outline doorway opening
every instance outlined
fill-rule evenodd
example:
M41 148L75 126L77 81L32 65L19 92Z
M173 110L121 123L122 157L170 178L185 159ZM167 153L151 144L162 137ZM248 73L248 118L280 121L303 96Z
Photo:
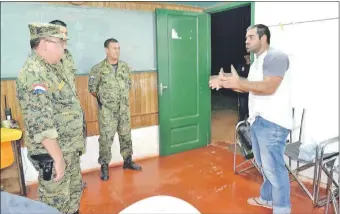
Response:
M245 34L246 30L251 24L251 4L234 8L211 14L211 75L218 75L222 67L225 73L231 73L231 64L237 69L238 72L245 69L243 67L246 63L244 56L247 55L245 47ZM232 146L235 139L235 127L239 119L239 95L238 93L228 89L219 89L218 91L214 90L211 90L211 143L220 146Z

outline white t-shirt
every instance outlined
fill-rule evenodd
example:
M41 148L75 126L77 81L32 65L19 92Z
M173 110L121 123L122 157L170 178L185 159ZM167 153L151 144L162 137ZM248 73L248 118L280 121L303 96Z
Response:
M259 56L255 58L253 64L251 65L248 77L248 81L262 81L265 76L280 76L283 78L280 85L277 89L275 93L271 95L254 95L251 91L249 94L249 118L248 120L251 125L255 120L255 116L260 116L269 121L274 123L287 129L291 129L293 120L292 119L291 89L290 73L289 64L289 57L284 53L280 51L270 48Z

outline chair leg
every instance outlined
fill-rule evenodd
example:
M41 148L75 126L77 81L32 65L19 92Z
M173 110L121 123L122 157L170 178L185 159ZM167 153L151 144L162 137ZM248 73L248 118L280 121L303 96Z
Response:
M239 174L250 169L254 167L256 167L256 168L260 173L260 171L255 162L254 158L250 160L246 160L241 163L238 165L236 165L236 154L237 144L235 141L234 150L234 158L233 163L234 161L233 166L234 174ZM244 169L243 169L239 171L237 171L238 168L247 163L251 161L252 162L252 166L249 166Z
M236 175L236 159L237 145L237 137L235 132L235 139L234 148L234 152L233 163L234 161L233 166L234 172Z
M329 205L331 197L331 193L332 189L331 191L332 181L333 171L332 169L329 178L328 176L327 183L326 191L327 193L327 197L325 210L325 214L328 214Z
M235 170L235 174L239 174L255 167L255 165L250 165L252 166L249 166L239 171L238 172L236 168ZM243 162L237 166L235 167L238 168L243 165L249 162L250 161L252 160L247 160Z
M326 163L324 163L320 160L319 159L318 169L318 173L317 179L316 179L314 188L315 188L313 204L315 206L321 207L325 205L328 205L332 200L334 208L338 205L336 198L340 197L339 196L339 183L333 178L333 174L334 166L329 170L326 165ZM320 197L320 193L321 173L324 172L327 177L327 179L326 196ZM334 183L335 189L336 190L332 191L333 185ZM340 209L335 209L336 213L338 213ZM334 164L335 160L335 159L329 161L333 162L332 165ZM327 191L330 191L330 199L328 194L329 192Z
M318 168L318 176L315 182L315 191L313 204L316 206L322 207L323 206L327 203L329 203L328 200L327 196L320 197L320 189L321 177L321 173L323 172L326 174L327 178L327 183L330 178L330 188L332 188L333 183L335 187L338 188L339 188L339 184L337 184L333 177L333 170L332 168L329 172L326 167L326 166L321 165L321 161ZM332 198L337 198L339 195L339 193L336 188L336 191L330 193ZM328 186L328 183L327 184Z
M316 206L318 202L320 187L322 166L321 167L322 161L319 161L317 157L315 159L315 166L313 180L313 194L314 198L313 201L313 205Z
M335 212L335 214L339 214L340 210L340 204L337 202L337 198L335 196L333 199L333 205Z
M286 165L288 164L285 164L287 169L288 169L289 172L294 178L298 183L300 186L304 191L310 198L312 200L314 199L313 195L311 195L307 188L305 186L298 178L293 171L294 170L290 170L292 169Z
M260 169L256 163L255 158L254 158L251 160L253 164L256 168L258 171L259 172L262 174Z

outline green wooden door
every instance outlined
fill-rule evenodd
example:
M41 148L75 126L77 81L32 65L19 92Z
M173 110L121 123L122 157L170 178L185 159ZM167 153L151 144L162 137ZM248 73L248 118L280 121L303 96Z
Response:
M211 109L210 98L210 90L208 84L210 73L210 15L202 13L187 12L156 9L157 50L158 82L159 117L160 139L160 155L163 156L203 147L209 144L210 140L210 114Z

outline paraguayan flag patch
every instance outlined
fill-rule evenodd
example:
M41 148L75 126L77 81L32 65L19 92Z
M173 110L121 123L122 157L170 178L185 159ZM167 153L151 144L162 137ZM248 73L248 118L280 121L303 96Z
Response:
M47 92L47 87L45 85L41 84L36 84L34 85L33 86L33 90L34 88L33 93L36 94L43 94Z

